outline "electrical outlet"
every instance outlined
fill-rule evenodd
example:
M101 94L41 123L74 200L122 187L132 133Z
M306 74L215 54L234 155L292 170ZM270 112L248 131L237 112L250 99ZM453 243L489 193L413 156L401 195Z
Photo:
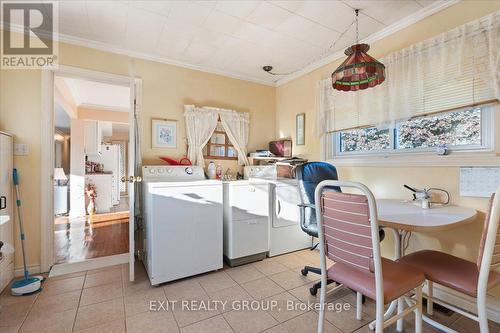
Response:
M29 148L28 144L20 144L14 143L14 155L17 156L25 156L29 154Z

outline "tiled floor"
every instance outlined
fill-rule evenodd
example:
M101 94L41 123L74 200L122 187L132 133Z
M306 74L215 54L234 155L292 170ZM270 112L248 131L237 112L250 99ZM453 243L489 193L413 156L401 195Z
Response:
M12 297L5 292L0 297L0 333L13 332L45 332L49 333L70 332L114 333L123 332L133 333L172 332L192 333L201 332L267 332L271 333L294 332L316 332L318 314L315 310L307 307L308 302L315 302L316 298L309 295L308 287L319 277L312 274L306 277L300 276L300 268L306 264L317 265L318 257L316 253L306 250L235 268L228 268L156 287L151 287L142 266L138 265L136 283L128 282L128 267L123 265L48 279L41 293L25 297ZM354 308L355 296L351 291L343 289L328 297L329 301L343 307L350 307L350 310L327 312L324 332L338 333L345 332L369 333L368 322L374 318L374 303L368 299L364 309L364 320L356 321ZM467 333L479 332L478 324L456 314L448 316L435 312L439 321L450 325L457 331ZM407 318L404 332L414 332L412 318ZM499 332L500 325L491 323L491 332ZM424 324L424 332L439 332ZM241 309L244 305L265 308ZM396 332L393 326L385 332ZM211 308L193 308L207 305ZM222 302L227 302L225 307L221 307ZM182 305L190 305L190 310ZM151 307L158 309L152 312Z

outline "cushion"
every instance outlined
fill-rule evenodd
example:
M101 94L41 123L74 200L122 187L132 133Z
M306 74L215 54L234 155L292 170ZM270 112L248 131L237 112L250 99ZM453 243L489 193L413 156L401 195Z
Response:
M410 266L384 258L382 258L382 268L384 291L384 303L386 304L400 297L418 286L423 284L425 280L424 274L418 270ZM336 263L328 269L328 278L340 283L353 290L358 292L376 301L375 278L374 273L351 265L340 263Z
M406 255L399 260L399 262L413 267L423 272L428 280L435 282L442 285L461 292L473 297L477 297L477 286L479 275L479 271L476 263L441 252L429 250L425 250ZM492 270L489 275L488 285L488 289L492 288L500 283L500 273Z

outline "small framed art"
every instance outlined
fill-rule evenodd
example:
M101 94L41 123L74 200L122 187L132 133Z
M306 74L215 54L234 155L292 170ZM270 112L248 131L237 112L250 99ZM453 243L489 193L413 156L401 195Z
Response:
M177 148L177 120L157 119L152 119L152 148Z
M296 115L296 145L305 145L305 113L301 113Z

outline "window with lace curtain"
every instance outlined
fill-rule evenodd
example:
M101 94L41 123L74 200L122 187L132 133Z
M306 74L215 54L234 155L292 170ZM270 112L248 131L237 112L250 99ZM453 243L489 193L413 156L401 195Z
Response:
M203 154L205 158L210 159L238 160L237 152L234 147L230 142L226 132L224 128L221 123L220 118L219 119L215 130L207 144L203 149Z

